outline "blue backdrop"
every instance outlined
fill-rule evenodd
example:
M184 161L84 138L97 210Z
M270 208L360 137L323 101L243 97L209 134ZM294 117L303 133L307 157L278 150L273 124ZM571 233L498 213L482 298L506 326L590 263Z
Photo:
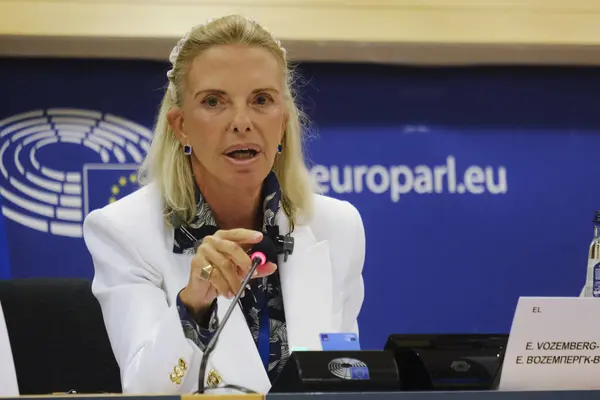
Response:
M329 195L351 201L362 213L367 233L366 298L360 318L363 348L380 348L390 332L508 332L518 295L576 296L583 285L594 210L600 209L600 163L595 161L600 142L600 119L596 110L600 101L600 71L595 69L508 68L422 69L359 65L308 65L298 68L305 80L300 89L301 101L312 120L316 135L308 143L308 155L316 183ZM165 82L166 64L149 62L4 59L0 61L0 87L4 88L0 113L0 180L13 277L50 276L92 277L91 261L80 236L82 219L89 210L124 196L136 187L131 173L145 151Z
M0 216L0 279L7 279L11 276L9 255L8 254L8 246L6 236L6 231L4 225L4 218ZM2 204L2 199L0 195L0 207Z

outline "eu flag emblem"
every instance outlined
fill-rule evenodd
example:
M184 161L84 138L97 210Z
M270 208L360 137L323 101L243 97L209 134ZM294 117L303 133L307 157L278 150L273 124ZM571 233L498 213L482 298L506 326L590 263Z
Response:
M84 203L84 216L96 209L101 208L126 196L139 188L139 184L137 178L138 164L86 164L83 169Z

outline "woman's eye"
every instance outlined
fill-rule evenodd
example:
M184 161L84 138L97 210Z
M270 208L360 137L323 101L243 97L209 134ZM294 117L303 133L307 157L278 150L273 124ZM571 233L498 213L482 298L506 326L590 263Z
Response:
M260 95L256 97L256 103L260 105L267 105L271 103L273 101L271 97L267 95Z
M212 107L217 107L219 104L220 103L218 98L214 97L208 97L202 102L205 104L209 107L214 108Z

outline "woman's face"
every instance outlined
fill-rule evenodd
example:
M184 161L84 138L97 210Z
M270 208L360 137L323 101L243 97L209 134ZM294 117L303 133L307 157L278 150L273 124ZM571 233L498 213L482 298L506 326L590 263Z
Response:
M272 168L278 147L282 141L287 121L284 104L282 86L283 78L281 69L276 59L268 50L257 47L230 45L210 47L194 59L187 78L182 109L171 109L169 119L182 145L192 145L192 163L196 179L204 184L223 184L249 189L259 187Z

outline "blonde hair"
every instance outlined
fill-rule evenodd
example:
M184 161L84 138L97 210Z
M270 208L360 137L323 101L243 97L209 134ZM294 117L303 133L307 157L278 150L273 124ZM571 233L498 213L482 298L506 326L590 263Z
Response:
M283 95L288 121L282 143L282 152L276 156L273 169L280 183L282 198L282 208L288 217L292 230L299 217L308 217L311 211L312 186L302 149L306 118L296 104L293 92L294 74L287 61L285 51L274 37L257 23L237 15L232 15L217 19L204 25L196 27L177 44L171 54L172 69L168 72L169 84L158 113L153 139L147 155L140 169L140 184L156 182L163 198L165 221L170 224L173 217L183 222L190 222L196 214L195 184L189 158L184 154L182 146L176 137L167 119L167 112L174 107L181 107L187 74L193 59L203 51L215 45L241 44L251 46L259 46L271 52L281 66L283 74Z

